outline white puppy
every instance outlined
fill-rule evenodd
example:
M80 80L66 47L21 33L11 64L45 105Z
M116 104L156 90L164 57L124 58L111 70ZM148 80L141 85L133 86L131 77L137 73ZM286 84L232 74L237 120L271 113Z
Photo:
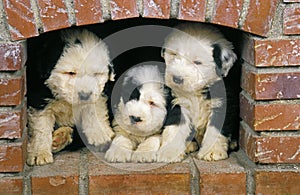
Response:
M117 107L114 114L113 128L116 134L109 149L106 153L105 158L110 162L145 162L166 161L170 162L178 160L179 157L181 160L185 153L185 145L183 145L181 151L167 151L163 146L171 143L167 136L170 131L176 132L179 131L190 133L189 126L182 128L186 124L182 117L180 108L179 106L173 107L171 104L171 97L169 97L169 89L165 87L162 71L159 70L158 66L150 65L144 65L142 66L136 66L125 73L124 79L119 79L120 85L117 84L114 90L121 94L112 93L112 98L116 98L116 103ZM177 159L170 158L167 152L171 152ZM168 156L158 157L158 152L162 155L166 154ZM163 148L164 152L159 151Z
M44 108L39 110L32 108L29 109L29 128L31 137L28 146L27 164L32 165L41 165L53 162L52 147L52 134L55 126L67 126L72 127L76 125L77 129L81 131L85 136L89 144L97 146L109 142L114 135L109 123L107 107L106 103L107 99L103 92L104 86L109 79L113 79L113 74L110 70L110 62L109 53L106 44L95 35L87 30L81 31L67 31L62 38L65 44L63 51L51 72L50 76L45 83L49 88L54 96L54 99L48 101L48 103Z
M196 156L200 159L211 161L224 159L228 157L227 153L228 149L229 139L221 133L223 122L225 117L226 107L225 101L226 97L225 89L221 78L226 76L236 60L236 54L232 51L233 47L231 43L226 40L218 30L210 26L198 23L181 25L166 38L163 48L162 53L166 63L166 70L165 77L166 85L171 88L173 93L176 98L175 102L183 108L187 110L187 114L190 118L196 130L196 138L201 150ZM185 136L179 139L186 140Z

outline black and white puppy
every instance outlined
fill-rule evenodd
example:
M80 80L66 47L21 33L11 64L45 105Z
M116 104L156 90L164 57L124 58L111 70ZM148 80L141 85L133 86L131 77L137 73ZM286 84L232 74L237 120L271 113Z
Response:
M226 96L225 87L222 79L227 75L237 58L233 51L233 47L216 28L198 23L192 24L183 24L176 29L166 38L162 55L165 60L166 65L165 80L167 86L171 88L173 93L176 98L174 102L185 110L197 132L196 137L197 141L200 146L200 150L197 155L198 158L210 161L225 159L229 156L227 153L230 139L222 134L221 130L226 114ZM180 137L182 143L187 137Z
M112 94L112 104L117 106L114 109L113 129L117 135L113 140L111 145L105 155L106 160L110 162L170 162L182 160L185 154L186 142L178 143L176 139L173 135L177 137L181 137L180 133L185 133L186 138L191 132L190 126L186 121L180 107L172 105L171 101L170 90L164 84L163 74L164 70L160 70L158 66L154 65L142 65L133 67L129 70L117 81ZM170 158L169 152L173 153Z

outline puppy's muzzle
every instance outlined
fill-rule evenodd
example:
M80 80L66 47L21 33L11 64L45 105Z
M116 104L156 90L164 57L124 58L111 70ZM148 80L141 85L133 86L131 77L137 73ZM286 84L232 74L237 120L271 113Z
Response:
M92 93L92 92L87 93L82 91L80 92L78 92L79 99L84 101L89 100Z
M177 84L183 84L184 81L182 77L180 76L173 75L173 82Z
M131 124L135 124L142 121L140 117L136 117L136 116L131 115L129 116Z

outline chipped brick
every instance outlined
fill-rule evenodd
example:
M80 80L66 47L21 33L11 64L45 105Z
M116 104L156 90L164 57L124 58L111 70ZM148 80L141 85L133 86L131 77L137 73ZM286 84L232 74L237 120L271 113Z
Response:
M117 0L110 0L109 3L110 3L111 15L112 20L115 20L129 18L138 17L139 15L136 2L136 1Z
M205 21L205 19L206 1L204 0L180 0L179 6L179 10L178 19L203 22Z
M153 18L168 19L170 16L170 0L144 0L144 6L143 17Z
M76 25L84 25L97 23L102 22L104 21L102 17L101 5L100 1L81 0L75 0L74 2L74 6L76 18Z

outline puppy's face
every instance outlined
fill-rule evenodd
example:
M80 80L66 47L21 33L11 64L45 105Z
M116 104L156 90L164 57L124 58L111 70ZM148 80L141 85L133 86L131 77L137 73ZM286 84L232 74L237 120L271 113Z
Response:
M166 97L167 93L164 87L163 77L157 66L145 65L146 66L135 67L128 71L125 75L124 80L122 84L121 95L119 99L120 101L118 104L115 115L116 122L126 131L132 134L140 136L148 136L160 131L162 127L167 113L166 104Z
M56 98L62 99L71 104L94 102L98 99L102 92L105 85L109 78L109 69L110 63L109 54L106 45L94 35L86 30L80 33L78 32L69 35L67 41L68 41L63 53L57 63L46 83L52 91Z
M124 103L123 99L120 101L118 109L116 116L117 122L123 126L123 129L132 134L140 136L146 136L151 135L160 131L163 125L167 112L165 104L166 104L163 91L159 85L161 84L155 84L145 84L139 89L140 93L139 97L130 97L134 98Z
M175 91L196 92L206 87L208 87L228 74L228 72L236 59L236 55L233 53L231 44L222 37L220 33L210 28L201 25L199 26L183 26L180 30L176 30L167 37L162 54L165 60L166 64L165 83Z

